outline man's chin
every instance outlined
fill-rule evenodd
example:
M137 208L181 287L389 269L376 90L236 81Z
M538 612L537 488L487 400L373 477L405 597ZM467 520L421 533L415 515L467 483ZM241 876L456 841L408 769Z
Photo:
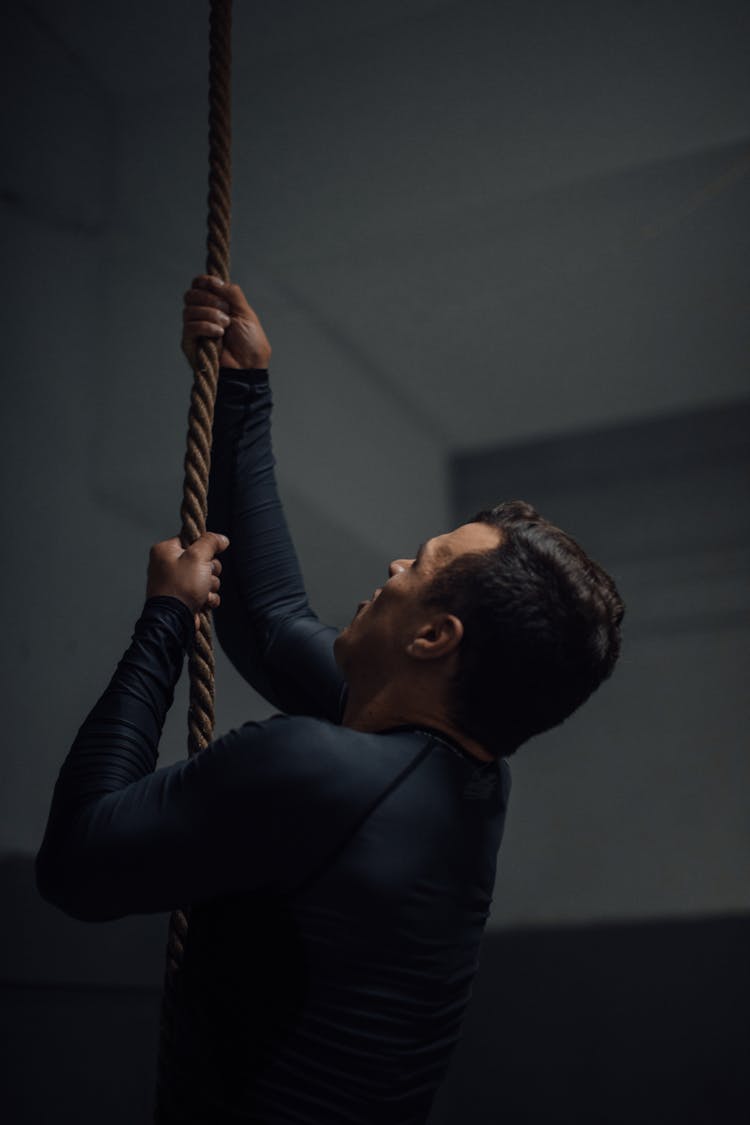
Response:
M338 656L346 647L346 641L349 640L349 635L350 625L344 625L344 628L337 635L333 643L333 654L338 660Z
M336 661L340 668L344 667L345 654L348 652L352 631L355 630L355 635L357 631L355 628L357 622L362 615L363 611L370 603L369 601L361 601L350 622L340 630L334 641L333 650Z
M334 658L339 667L342 667L342 658L346 649L347 634L349 627L348 624L340 631L334 640L333 647Z

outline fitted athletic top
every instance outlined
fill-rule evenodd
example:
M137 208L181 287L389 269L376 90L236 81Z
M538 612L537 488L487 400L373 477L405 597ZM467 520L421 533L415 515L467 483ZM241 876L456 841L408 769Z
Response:
M190 909L190 923L178 993L173 1092L180 1122L255 1122L259 1125L413 1125L424 1122L459 1036L492 896L511 778L505 759L482 763L439 730L402 726L367 734L340 725L347 689L332 654L336 629L321 624L310 608L277 492L270 432L271 397L268 372L221 369L217 394L207 524L231 537L222 559L221 606L213 612L218 639L239 672L283 714L228 731L188 761L157 769L159 735L194 632L193 612L176 597L147 598L130 643L108 686L79 729L56 782L47 829L35 864L40 894L75 918L100 922L130 914Z

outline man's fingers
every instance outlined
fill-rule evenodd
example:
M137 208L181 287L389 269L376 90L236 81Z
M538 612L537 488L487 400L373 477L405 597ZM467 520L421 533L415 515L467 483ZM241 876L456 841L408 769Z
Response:
M184 324L182 335L183 340L197 341L203 337L223 337L225 330L225 326L220 324L200 321L191 321Z
M201 289L193 289L186 290L183 299L186 306L198 306L206 308L208 307L218 309L226 313L230 312L230 307L229 302L212 292Z
M202 337L214 337L223 336L225 329L225 325L200 321L191 321L186 324L183 329L183 338L196 340Z
M183 310L183 322L187 324L196 321L214 322L223 326L228 326L231 321L230 315L218 308L214 308L203 305L186 305Z
M209 608L214 608L221 604L220 595L211 593L208 596L205 607L204 607L202 612L207 612ZM200 631L200 613L195 613L194 616L195 629L196 633Z
M218 593L210 592L207 597L206 604L203 608L203 612L207 612L208 608L213 608L221 604L221 598ZM195 613L194 615L195 627L197 633L200 629L200 613Z
M229 538L220 533L210 532L206 532L193 542L188 549L197 557L203 559L211 559L218 553L226 549L229 544Z
M159 541L153 544L150 549L150 553L152 557L158 557L177 558L181 554L183 549L179 536L175 536L165 540Z
M214 275L204 274L194 278L191 284L193 288L202 288L217 291L225 287L224 281Z
M198 290L202 293L208 292L230 306L228 311L235 316L242 316L252 319L257 319L256 315L249 305L240 286L229 282L225 283L211 275L200 275L192 280L192 290Z

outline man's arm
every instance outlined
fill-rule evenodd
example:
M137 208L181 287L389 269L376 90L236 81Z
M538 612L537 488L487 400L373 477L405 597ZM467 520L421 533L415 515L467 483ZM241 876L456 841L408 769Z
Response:
M302 575L278 493L271 437L272 398L267 367L271 349L255 314L237 285L219 285L203 274L185 296L184 352L192 360L191 344L209 330L222 339L222 356L215 410L208 501L208 524L225 528L232 544L223 557L222 605L213 612L218 640L240 674L275 706L291 714L305 714L339 722L343 707L344 681L334 659L333 644L338 630L321 623L308 603Z
M338 729L316 721L278 717L263 723L248 723L225 734L193 757L169 767L156 769L159 739L194 629L194 610L175 596L155 595L147 599L128 648L104 692L80 728L58 775L43 843L36 858L37 887L43 897L76 919L101 922L133 913L163 912L234 892L284 888L313 869L356 823L371 795L367 789L358 798L348 777Z

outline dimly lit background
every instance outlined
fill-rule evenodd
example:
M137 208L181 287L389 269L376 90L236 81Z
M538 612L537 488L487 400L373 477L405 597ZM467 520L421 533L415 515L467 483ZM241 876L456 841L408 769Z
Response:
M494 903L465 1032L430 1125L576 1122L728 1125L750 1119L750 787L748 659L750 541L748 327L750 320L750 8L739 0L510 1L235 1L233 273L261 317L274 348L275 436L281 487L316 611L341 626L382 578L388 561L499 499L524 498L575 535L614 576L628 605L623 654L613 679L569 722L526 745L511 762L514 784ZM106 685L142 608L149 545L177 533L191 372L179 350L182 293L204 264L207 163L207 1L16 2L3 17L3 345L5 586L0 864L4 1097L13 1125L150 1121L167 915L88 925L67 918L37 898L32 872L58 770L81 722ZM271 712L217 652L217 732ZM161 742L163 765L186 756L186 674Z

